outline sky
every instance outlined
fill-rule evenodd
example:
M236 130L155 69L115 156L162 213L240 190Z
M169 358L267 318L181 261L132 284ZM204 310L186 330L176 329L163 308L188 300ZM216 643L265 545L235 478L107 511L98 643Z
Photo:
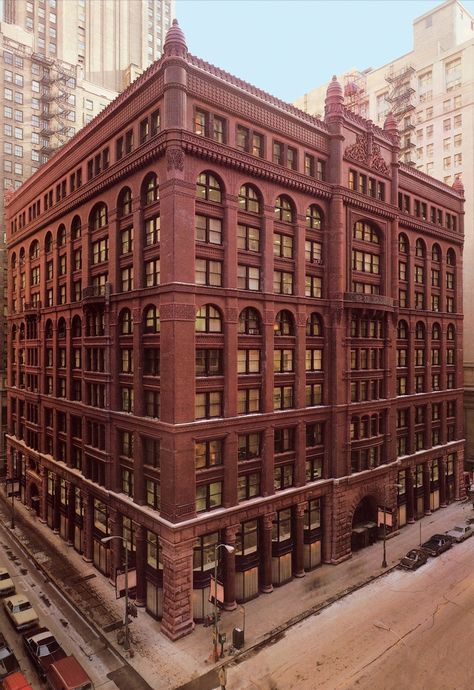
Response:
M354 68L361 70L371 67L379 67L412 50L412 20L441 4L441 0L176 0L176 16L185 34L188 48L191 53L290 103L308 91L329 81L332 76ZM474 16L474 0L464 0L463 6Z

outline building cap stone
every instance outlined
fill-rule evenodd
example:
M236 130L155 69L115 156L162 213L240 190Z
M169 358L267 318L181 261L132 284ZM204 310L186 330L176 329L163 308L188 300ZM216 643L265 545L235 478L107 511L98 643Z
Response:
M392 112L390 111L387 116L384 123L384 130L389 132L398 133L398 126L394 116Z
M334 75L327 89L325 101L325 118L329 117L333 115L342 115L344 111L344 99L343 90L335 75Z
M460 177L456 177L453 183L452 188L458 192L462 194L464 194L464 186Z
M168 57L175 56L186 58L188 50L185 37L183 32L179 26L177 19L173 19L172 25L167 32L163 48L163 54Z

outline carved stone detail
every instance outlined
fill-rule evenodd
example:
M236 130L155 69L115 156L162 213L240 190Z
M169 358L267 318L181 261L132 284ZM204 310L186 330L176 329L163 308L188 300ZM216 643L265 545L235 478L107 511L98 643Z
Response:
M170 303L160 305L160 320L163 321L177 320L184 321L194 321L196 317L196 309L195 305L191 304Z
M365 134L356 134L356 142L350 146L346 147L344 154L345 157L367 164L369 159L369 146L368 135L364 133Z
M166 153L167 161L167 171L176 170L183 171L185 158L184 151L179 147L173 146L168 148Z
M372 153L371 167L378 172L385 175L391 174L389 168L382 157L380 153L380 146L374 143Z

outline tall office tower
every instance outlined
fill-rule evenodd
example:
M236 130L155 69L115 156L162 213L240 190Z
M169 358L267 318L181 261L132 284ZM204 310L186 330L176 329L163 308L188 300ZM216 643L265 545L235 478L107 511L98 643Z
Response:
M8 470L20 480L21 500L106 576L114 577L125 555L118 539L112 551L101 540L108 535L124 537L131 567L136 567L136 598L172 640L188 633L210 613L210 583L215 567L224 582L224 605L231 609L326 562L337 564L377 538L381 513L389 525L401 527L463 496L462 369L462 287L463 189L459 179L452 187L398 162L399 136L394 117L387 117L382 130L344 108L342 87L334 80L327 90L324 121L308 115L188 53L183 32L174 24L168 32L162 57L9 199L7 212L9 290Z
M161 55L161 35L169 26L174 0L22 0L0 0L0 130L3 136L0 175L0 322L4 314L6 289L4 264L3 193L10 188L16 189L49 158L52 153L92 119L152 62ZM4 373L4 327L0 324L0 475L3 465Z
M358 114L370 118L377 124L382 124L389 111L393 112L398 122L401 135L401 160L449 184L460 177L466 190L464 262L471 266L474 258L474 102L472 86L474 75L474 18L458 0L447 1L416 19L413 25L413 49L408 53L379 68L348 72L339 77L344 89L345 105ZM464 326L466 335L464 350L464 397L465 431L467 437L466 465L474 470L474 336L474 302L472 298L474 286L474 271L464 271ZM309 92L294 103L307 112L315 114L323 113L326 84ZM436 218L427 218L436 226ZM445 307L440 305L440 311L445 311Z

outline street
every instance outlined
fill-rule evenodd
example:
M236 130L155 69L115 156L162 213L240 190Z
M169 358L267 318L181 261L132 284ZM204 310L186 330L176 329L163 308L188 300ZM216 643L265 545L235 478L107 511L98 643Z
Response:
M467 690L473 688L472 649L474 626L474 538L470 538L438 557L429 559L428 563L415 572L394 571L327 608L319 615L313 616L286 632L283 637L254 656L227 669L227 690L305 690L397 690L404 688L439 690Z
M15 584L17 593L24 593L32 603L40 618L40 624L49 628L67 653L75 655L94 682L96 690L113 690L117 687L115 683L107 678L107 674L116 670L123 666L123 662L109 650L83 618L79 616L51 583L45 581L44 577L26 557L11 538L8 530L2 522L0 526L0 566L7 568ZM17 658L21 669L35 690L44 687L40 682L24 650L21 633L16 632L3 611L0 617L0 629Z

